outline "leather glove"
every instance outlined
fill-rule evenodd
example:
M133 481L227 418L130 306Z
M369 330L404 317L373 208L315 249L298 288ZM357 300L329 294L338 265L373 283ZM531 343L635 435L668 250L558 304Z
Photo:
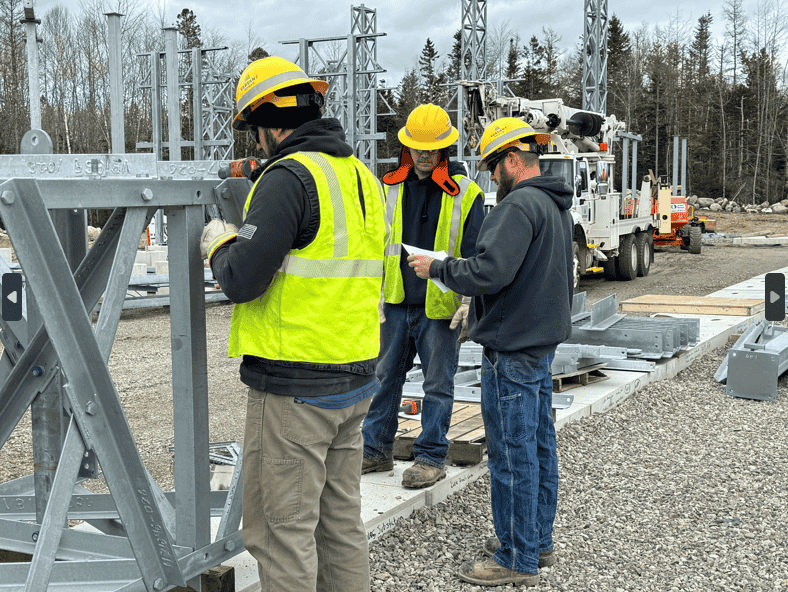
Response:
M202 258L210 261L210 257L217 248L226 242L236 237L238 232L237 227L232 224L227 223L217 218L210 221L204 229L201 236L200 247Z
M471 301L471 297L463 296L461 305L460 306L455 313L451 321L449 328L454 329L461 324L461 330L458 339L458 343L463 343L469 340L468 333L468 320L469 308Z
M381 291L381 295L378 307L379 317L379 321L381 324L386 322L386 318L384 312L384 293L382 289Z

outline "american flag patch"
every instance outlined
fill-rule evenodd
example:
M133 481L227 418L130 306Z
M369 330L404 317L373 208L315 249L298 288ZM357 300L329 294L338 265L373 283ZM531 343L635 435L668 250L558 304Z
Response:
M248 224L244 224L239 231L237 236L245 238L251 240L253 236L257 229L257 227L253 225Z

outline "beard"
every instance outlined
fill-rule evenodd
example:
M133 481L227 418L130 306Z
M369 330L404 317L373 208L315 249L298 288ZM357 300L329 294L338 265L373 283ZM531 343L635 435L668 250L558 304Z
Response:
M500 203L511 191L515 184L514 178L505 167L504 163L502 162L497 166L501 167L496 195L496 203Z
M272 132L269 128L262 128L263 137L265 142L261 147L266 159L270 159L277 151L280 143L275 137Z

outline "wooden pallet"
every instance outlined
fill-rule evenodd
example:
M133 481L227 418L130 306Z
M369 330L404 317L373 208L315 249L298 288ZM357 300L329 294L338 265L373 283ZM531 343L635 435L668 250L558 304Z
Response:
M603 363L586 367L575 372L559 375L553 375L553 392L561 392L582 386L608 380L610 377L601 372L601 368L604 368L607 364Z
M450 442L447 458L448 463L458 465L471 465L481 462L486 451L485 434L480 408L480 404L455 402L453 408L450 426L447 436ZM421 433L421 424L419 419L404 419L400 418L398 434L394 444L393 453L394 459L407 460L412 458L413 444Z
M737 316L751 316L765 309L764 299L727 298L709 297L697 297L678 295L645 295L621 302L620 306L621 312L660 312L690 314L726 315Z

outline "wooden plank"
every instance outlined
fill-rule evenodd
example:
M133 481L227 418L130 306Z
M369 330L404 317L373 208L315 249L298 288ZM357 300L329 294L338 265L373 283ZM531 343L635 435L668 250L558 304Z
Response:
M593 369L583 372L578 372L566 375L553 376L553 392L563 392L570 389L607 380L610 378L598 369Z
M473 465L482 462L486 449L486 443L483 441L478 443L458 442L451 442L447 457L448 462L455 465Z
M707 297L697 297L678 295L645 295L624 301L620 305L620 311L625 312L659 312L693 314L712 314L738 316L750 316L756 314L765 308L764 299L727 298Z
M450 427L470 417L479 412L478 405L458 403L454 405L450 423ZM405 433L400 434L400 437L415 439L422 433L420 420L407 420L409 424L414 421L418 426L410 429Z
M481 415L480 405L475 403L454 403L450 427L447 436L450 441L449 450L447 454L447 463L461 465L476 464L481 461L486 450L484 435L483 422ZM413 451L413 444L421 431L420 427L416 430L411 430L406 433L400 433L394 442L393 457L399 460L407 460L412 459Z
M468 435L475 432L479 427L483 427L483 419L480 411L478 414L452 427L447 434L447 438L451 441L473 441L473 438Z

